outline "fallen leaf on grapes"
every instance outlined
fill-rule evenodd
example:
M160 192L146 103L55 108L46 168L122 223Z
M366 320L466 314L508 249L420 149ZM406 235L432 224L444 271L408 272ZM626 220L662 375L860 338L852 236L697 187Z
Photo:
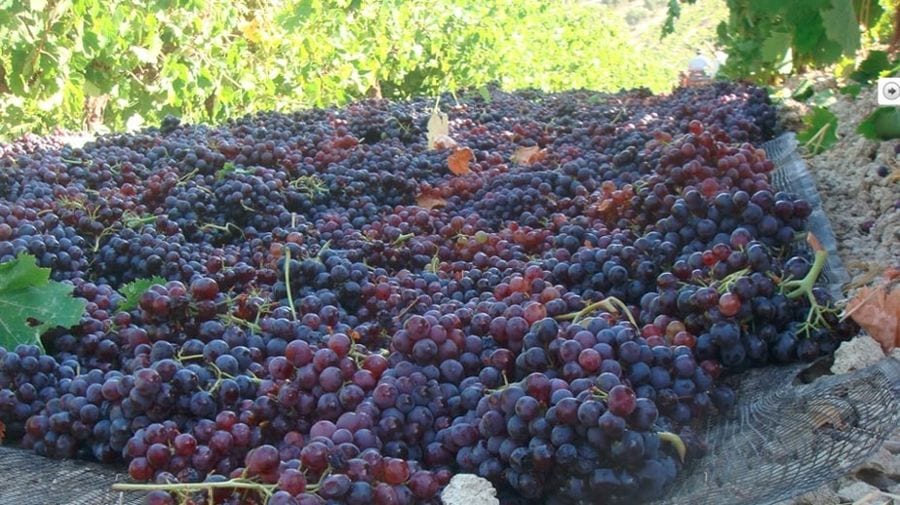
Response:
M465 175L471 173L469 166L470 161L474 158L474 154L470 148L466 147L457 150L448 157L448 165L451 172L456 175Z
M427 133L428 149L440 149L437 145L437 140L440 138L445 137L449 139L449 118L436 107L434 108L427 124Z
M0 264L0 345L10 349L21 343L40 345L40 335L50 329L57 327L69 328L79 323L87 303L84 299L72 297L73 285L50 280L50 268L38 268L34 255L22 254L13 260Z
M441 207L446 205L446 200L439 195L435 193L431 192L426 192L419 195L416 199L416 203L418 206L429 210L437 207Z
M0 443L2 443L5 438L5 425L0 420Z
M849 316L881 344L882 348L888 351L900 345L900 284L896 280L896 276L889 272L889 280L878 287L863 287L847 305L845 317Z
M511 157L511 161L518 164L529 165L544 160L546 157L546 150L542 150L536 146L532 146L528 147L518 147Z
M434 148L439 150L446 149L456 148L458 144L455 140L450 137L446 135L441 135L436 137L433 142Z

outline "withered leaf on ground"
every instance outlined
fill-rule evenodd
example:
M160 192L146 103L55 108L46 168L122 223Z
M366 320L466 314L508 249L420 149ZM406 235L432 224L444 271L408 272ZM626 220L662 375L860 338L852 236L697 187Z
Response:
M897 273L888 271L888 281L878 286L861 288L854 298L848 302L845 314L848 315L881 344L882 348L888 351L900 345L900 284Z

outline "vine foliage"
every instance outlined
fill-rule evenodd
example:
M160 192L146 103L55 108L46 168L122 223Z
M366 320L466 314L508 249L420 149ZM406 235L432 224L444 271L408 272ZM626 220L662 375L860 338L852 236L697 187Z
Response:
M724 76L734 78L749 78L759 82L769 82L779 74L811 68L819 68L839 62L846 57L853 57L860 48L865 32L889 18L883 6L876 0L726 0L729 11L729 18L718 26L718 40L729 56L721 71ZM679 0L670 0L667 21L663 29L663 37L672 32L672 20L678 17L680 11ZM694 0L680 0L684 3L694 3Z
M118 130L156 124L169 113L191 122L218 121L257 110L292 110L305 107L338 105L367 96L394 98L479 87L493 81L509 88L534 87L549 90L586 87L607 90L643 85L660 92L669 81L629 44L625 21L608 8L573 0L550 2L535 0L219 0L0 0L0 140L29 132L45 132L59 126L68 129L103 127Z

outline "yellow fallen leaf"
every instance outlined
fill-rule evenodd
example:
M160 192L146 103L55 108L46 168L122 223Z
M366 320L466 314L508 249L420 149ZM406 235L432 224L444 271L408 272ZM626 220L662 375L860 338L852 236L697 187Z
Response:
M436 142L440 137L444 137L449 138L449 121L448 116L440 111L436 106L433 110L431 115L427 124L427 131L428 149L438 149Z
M474 158L474 154L470 148L466 147L457 150L448 157L448 165L451 172L456 175L465 175L471 173L469 166L470 161Z

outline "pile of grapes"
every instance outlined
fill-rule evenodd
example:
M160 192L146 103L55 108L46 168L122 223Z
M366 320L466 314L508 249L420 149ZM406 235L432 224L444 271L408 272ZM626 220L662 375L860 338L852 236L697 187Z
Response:
M149 504L438 504L440 491L458 473L473 473L491 480L504 504L634 503L659 498L690 459L703 456L704 441L692 428L699 419L734 405L734 393L721 383L723 376L764 364L814 360L856 331L839 320L826 290L815 285L825 256L795 256L790 245L803 236L810 204L774 189L768 177L774 166L757 146L772 136L776 115L763 90L740 84L720 83L657 97L640 90L616 94L501 92L441 101L450 118L448 137L429 143L433 101L366 101L338 109L251 115L217 127L181 125L175 118L137 134L104 136L77 149L44 137L0 146L0 264L27 252L88 303L80 325L43 334L43 345L0 350L0 417L9 438L43 456L119 462L148 495ZM121 291L129 282L158 278L129 308Z

